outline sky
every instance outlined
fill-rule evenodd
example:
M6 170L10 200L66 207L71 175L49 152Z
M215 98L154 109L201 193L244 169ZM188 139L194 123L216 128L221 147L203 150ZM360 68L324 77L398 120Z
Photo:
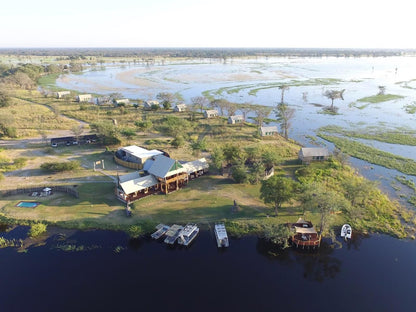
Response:
M0 48L23 47L259 47L284 48L416 48L416 37L413 32L415 11L411 0L284 0L142 0L73 0L69 1L55 0L21 0L15 1L5 0L0 7Z

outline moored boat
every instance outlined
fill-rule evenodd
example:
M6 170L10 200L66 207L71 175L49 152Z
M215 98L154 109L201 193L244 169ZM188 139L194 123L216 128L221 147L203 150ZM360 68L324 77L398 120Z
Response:
M178 239L178 244L182 245L187 246L194 240L199 232L199 229L196 224L187 224L179 234Z
M151 238L155 239L156 240L163 236L170 228L170 226L164 224L160 224L156 226L157 231L152 234L151 233Z
M178 237L179 237L180 232L183 230L183 226L177 225L175 224L170 227L170 228L165 234L166 238L165 238L164 242L168 244L173 245Z
M215 234L218 248L225 247L229 247L229 241L228 237L224 223L216 223L214 229Z
M351 239L352 235L352 229L350 225L348 224L344 224L341 229L341 238L342 236L345 240L350 239Z

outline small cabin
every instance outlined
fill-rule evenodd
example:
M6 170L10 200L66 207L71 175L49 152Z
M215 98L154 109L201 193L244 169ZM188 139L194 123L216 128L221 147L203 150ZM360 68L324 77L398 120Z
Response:
M117 99L113 101L114 105L118 106L123 105L128 105L130 103L129 99Z
M271 136L279 134L277 126L265 126L260 128L260 133L262 137L267 136Z
M187 110L187 108L186 104L182 104L184 103L180 104L177 104L174 109L175 112L183 112Z
M116 151L114 158L115 162L121 165L134 169L142 169L145 162L149 159L155 156L165 154L161 151L157 150L148 150L144 148L137 146L133 145L131 146L123 147Z
M58 91L60 92L56 92L56 97L57 99L61 99L66 97L70 95L70 91Z
M300 159L302 163L307 163L317 161L324 161L328 159L330 155L328 149L326 148L320 148L314 147L310 148L304 147L299 151L299 159Z
M218 117L218 111L216 110L205 110L204 113L203 112L205 118L211 118Z
M149 101L144 101L143 106L144 104L144 109L148 109L148 110L152 109L152 106L155 105L159 106L160 108L160 104L159 101L153 100Z
M236 115L228 117L228 124L235 124L242 123L244 122L244 118L243 115Z
M92 95L90 94L81 94L77 96L76 97L76 101L79 102L91 102L92 100Z

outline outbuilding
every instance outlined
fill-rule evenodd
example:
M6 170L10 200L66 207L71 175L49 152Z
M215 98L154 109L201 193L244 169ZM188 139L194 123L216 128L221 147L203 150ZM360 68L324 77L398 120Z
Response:
M204 117L207 118L213 118L218 116L218 111L216 110L205 110L204 113Z
M279 134L277 126L264 126L260 128L260 133L262 137L267 136L271 136Z
M243 115L236 115L228 117L228 124L235 124L242 123L244 122L244 118Z
M303 147L299 152L298 156L302 163L307 163L315 161L324 161L328 159L330 155L328 150L327 148L311 147Z

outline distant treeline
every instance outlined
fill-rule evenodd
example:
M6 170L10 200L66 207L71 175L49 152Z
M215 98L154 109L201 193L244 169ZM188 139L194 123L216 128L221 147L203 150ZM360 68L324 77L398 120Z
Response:
M145 58L158 56L163 57L181 57L204 58L219 58L252 56L311 57L333 56L338 57L352 57L369 56L378 57L389 56L412 55L416 55L416 50L412 49L333 49L311 48L0 48L0 54L8 55L59 56L70 59L82 59L89 56L102 57L141 57Z

